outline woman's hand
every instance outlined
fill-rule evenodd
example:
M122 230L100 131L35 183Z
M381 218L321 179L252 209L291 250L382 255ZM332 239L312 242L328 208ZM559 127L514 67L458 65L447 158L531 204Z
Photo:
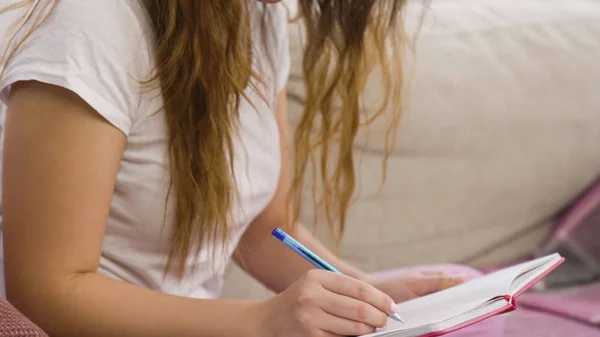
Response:
M262 336L271 337L319 337L356 336L374 332L377 328L385 326L388 314L395 310L394 302L390 297L371 285L347 276L327 271L311 270L297 281L285 291L271 299L259 305L260 309Z
M405 301L418 297L433 293L461 284L465 282L466 275L451 275L443 272L433 271L417 272L407 273L387 278L370 278L368 282L383 292L387 294L393 299L395 303L399 303Z

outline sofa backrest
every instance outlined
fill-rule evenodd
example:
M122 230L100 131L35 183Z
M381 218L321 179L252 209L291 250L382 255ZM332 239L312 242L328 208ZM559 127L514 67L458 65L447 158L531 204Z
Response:
M438 262L457 262L479 266L498 263L532 253L547 236L559 213L591 185L600 173L600 94L600 2L585 0L554 1L450 0L432 1L428 9L418 8L423 1L408 1L411 7L405 17L413 28L425 9L425 21L417 37L414 51L407 52L406 71L412 76L408 87L405 114L401 122L396 149L389 160L387 185L381 194L377 196L381 175L381 164L385 118L360 132L357 140L356 155L360 174L359 189L361 194L352 205L342 249L345 257L366 270L386 269L404 265ZM290 84L290 120L294 123L301 115L304 93L302 74L302 28L291 25L292 73ZM364 98L367 111L376 111L382 100L382 87L374 74ZM306 207L305 220L312 223L311 207Z

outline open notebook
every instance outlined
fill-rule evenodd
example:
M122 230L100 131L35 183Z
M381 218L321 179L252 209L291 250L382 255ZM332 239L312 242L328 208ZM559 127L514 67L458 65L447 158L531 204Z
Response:
M516 298L561 264L565 260L558 253L500 270L477 279L449 289L402 303L398 305L398 313L407 323L401 323L390 319L387 326L372 334L365 335L362 337L410 337L425 336L430 337L439 336L460 329L496 315L511 311L516 309Z

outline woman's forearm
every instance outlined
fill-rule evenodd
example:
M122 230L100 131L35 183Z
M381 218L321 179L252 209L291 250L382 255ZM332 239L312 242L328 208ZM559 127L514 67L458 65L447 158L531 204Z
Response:
M276 226L275 223L266 222L252 224L244 236L235 255L235 259L239 266L267 287L276 292L280 292L286 289L301 276L314 267L298 255L275 239L270 238L272 229ZM298 225L284 229L291 235L345 274L362 281L369 282L369 276L358 269L340 259L320 242L311 232L302 225Z
M368 275L341 260L316 239L313 234L302 225L298 224L291 226L288 199L291 181L289 135L287 112L287 102L286 89L278 94L277 109L277 118L280 132L281 146L281 171L276 192L268 206L254 220L242 238L234 257L239 266L270 289L276 292L280 292L286 289L301 276L314 267L276 240L270 238L272 230L276 227L281 227L316 253L347 275L363 281L368 281Z
M71 277L68 281L61 282L60 286L41 285L34 290L17 292L9 288L9 299L43 329L53 336L61 337L68 336L134 337L143 336L147 337L178 336L256 336L260 335L256 318L256 302L247 302L216 300L200 300L168 295L107 278L98 274L90 273ZM230 324L233 319L236 323Z

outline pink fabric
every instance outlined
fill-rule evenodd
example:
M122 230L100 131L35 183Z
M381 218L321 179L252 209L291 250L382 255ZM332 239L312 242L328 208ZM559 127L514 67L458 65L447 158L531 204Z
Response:
M35 325L5 300L0 296L0 337L48 337L48 335Z
M569 238L571 234L575 230L595 213L600 209L600 181L598 181L579 199L569 207L567 211L557 222L553 231L550 233L548 241L541 245L544 251L554 251L559 248L560 243Z
M590 285L575 287L559 291L555 291L550 293L529 293L522 296L519 300L519 306L525 307L580 321L587 324L600 326L600 283Z
M446 336L457 337L504 337L504 315L498 316L492 317L479 323L446 335ZM462 274L466 274L468 280L474 279L483 275L480 271L466 266L456 265L444 264L442 265L432 265L412 267L403 269L375 273L374 275L378 277L389 277L417 271L430 271L428 270L443 271L455 275Z
M516 311L505 315L506 322L505 326L504 337L600 337L600 328L580 323L576 321L542 312L538 312L521 307Z

